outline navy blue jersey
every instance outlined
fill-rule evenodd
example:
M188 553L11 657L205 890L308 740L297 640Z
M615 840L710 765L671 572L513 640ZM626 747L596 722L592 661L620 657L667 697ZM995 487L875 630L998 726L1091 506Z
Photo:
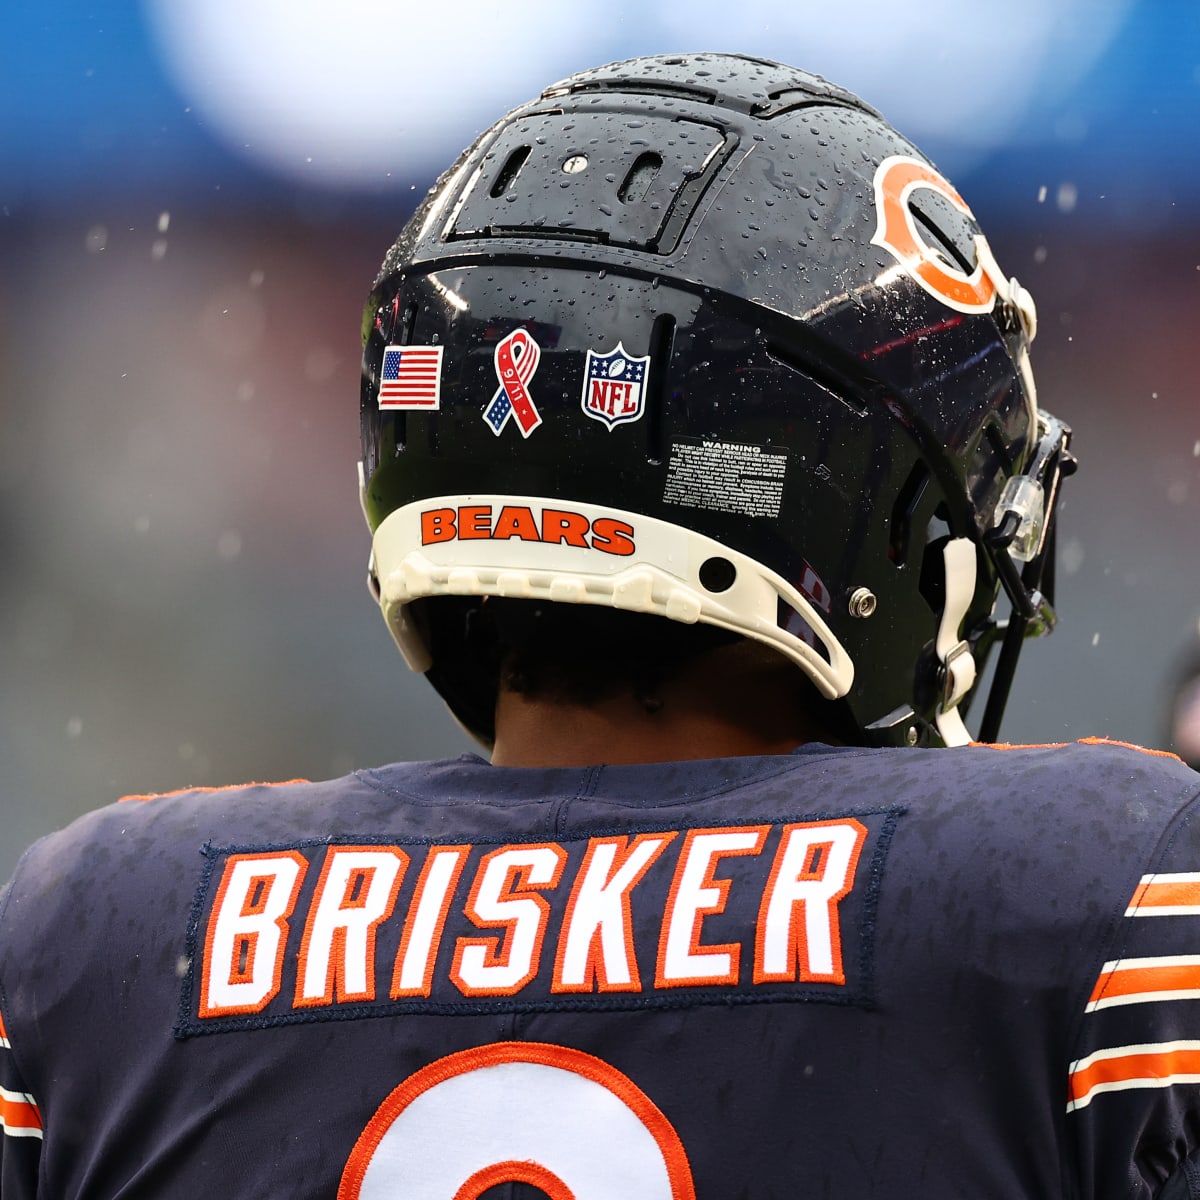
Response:
M476 759L385 767L334 781L192 792L109 806L34 845L0 896L0 1188L4 1200L165 1197L656 1200L823 1197L1135 1197L1200 1195L1200 777L1176 761L1107 743L1026 749L886 750L807 748L789 756L582 769L500 769Z

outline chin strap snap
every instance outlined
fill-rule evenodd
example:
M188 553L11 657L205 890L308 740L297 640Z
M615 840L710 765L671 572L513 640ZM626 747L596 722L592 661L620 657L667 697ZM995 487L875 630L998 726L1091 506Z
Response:
M976 665L968 643L960 638L960 627L968 611L975 592L977 564L974 544L968 538L955 538L946 543L944 550L945 578L945 600L935 644L935 653L942 668L943 692L935 717L935 723L946 746L965 745L972 741L958 710L959 703L976 683Z

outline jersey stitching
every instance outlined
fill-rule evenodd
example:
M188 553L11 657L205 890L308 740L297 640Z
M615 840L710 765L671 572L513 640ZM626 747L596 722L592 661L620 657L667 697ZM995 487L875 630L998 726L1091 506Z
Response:
M900 817L908 811L906 807L898 806L888 813L879 832L867 876L860 936L859 964L864 1006L871 1011L876 1008L874 947L878 909L887 854Z
M265 843L241 843L222 845L206 842L199 852L213 860L227 855L260 852L269 853L302 848L353 845L377 845L430 846L441 845L445 838L431 835L367 834L363 835L346 834L334 836L320 836ZM879 805L853 806L831 810L781 813L769 815L739 814L738 823L782 824L826 821L852 817L902 815L907 811L906 805ZM653 833L707 828L713 825L713 818L691 821L662 819L638 824L637 833ZM566 831L562 836L568 841L583 841L595 837L608 837L631 833L627 825L607 824ZM471 837L472 845L521 845L543 841L546 830L521 837L482 834Z
M490 1017L570 1011L646 1011L648 1007L643 996L611 996L592 994L590 998L560 998L535 1001L492 999L486 1004L476 1001L451 1002L413 1001L371 1005L349 1004L330 1009L294 1011L272 1015L224 1018L210 1025L204 1025L188 1016L187 1023L177 1024L172 1031L176 1040L229 1032L241 1032L287 1025L414 1015L469 1016ZM776 1003L817 1003L841 1007L871 1008L862 995L840 995L798 987L793 992L762 995L746 993L716 994L693 991L684 996L656 995L652 1007L657 1010Z
M509 808L515 804L535 802L533 798L516 795L506 800L498 800L485 797L466 797L460 800L449 797L433 799L385 782L378 778L374 769L366 768L353 772L353 776L365 785L380 793L424 807L435 808L443 806ZM817 762L829 767L829 753L796 760L790 760L773 769L765 769L758 773L702 791L674 797L653 806L654 809L698 803L779 778L789 773L810 768ZM649 811L643 799L628 798L603 795L599 798L606 804ZM870 753L870 748L834 750L838 759L864 756ZM557 797L546 795L543 799L549 800ZM612 764L601 764L601 770Z
M575 800L586 801L595 794L603 768L598 765L587 768L580 786L574 795L564 795L555 807L554 833L557 838L565 839L571 807Z
M634 1010L646 1007L646 995L608 995L592 993L575 997L476 1001L415 1001L411 998L390 1003L347 1004L338 1008L231 1017L207 1025L193 1017L200 926L218 860L230 854L341 845L394 844L396 839L380 836L294 840L285 844L217 847L207 842L201 851L207 859L192 906L185 939L188 965L181 982L178 1018L172 1032L177 1041L211 1033L243 1031L291 1024L412 1014L463 1015L533 1014L557 1011ZM828 812L771 816L770 823L779 825L853 817L884 816L877 834L878 842L865 883L863 941L859 952L860 982L853 994L837 994L798 982L785 993L765 994L693 991L678 996L654 995L654 1008L676 1009L737 1004L798 1002L874 1008L874 965L868 940L874 936L883 860L898 819L907 809L894 804ZM563 840L579 841L630 832L623 826L614 826L567 835ZM706 827L711 822L699 821L686 827L676 820L657 828L639 825L638 833ZM522 841L501 837L476 837L474 845L521 845ZM441 838L404 837L403 846L437 845Z

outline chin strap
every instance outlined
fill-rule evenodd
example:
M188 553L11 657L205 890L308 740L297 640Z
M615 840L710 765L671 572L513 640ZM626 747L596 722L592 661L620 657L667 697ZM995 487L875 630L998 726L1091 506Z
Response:
M946 746L966 745L972 740L958 710L959 703L976 683L976 665L968 643L960 638L960 627L974 596L977 573L976 549L968 538L955 538L947 542L944 548L945 580L945 600L935 644L935 652L944 676L943 693L934 721Z

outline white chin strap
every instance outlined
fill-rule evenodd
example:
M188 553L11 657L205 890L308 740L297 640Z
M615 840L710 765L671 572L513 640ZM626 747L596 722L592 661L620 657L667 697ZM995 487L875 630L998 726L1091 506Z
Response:
M798 588L745 555L700 534L655 518L600 506L533 497L476 494L439 497L406 505L390 513L379 525L373 539L372 573L385 620L411 669L425 672L431 665L429 649L408 615L408 605L415 599L440 595L497 596L593 604L660 615L684 623L703 622L769 644L799 666L828 700L847 695L854 680L854 663L812 600ZM813 645L778 623L780 600L811 630ZM705 584L705 563L723 562L729 576L717 590Z
M960 638L960 627L969 609L975 590L977 566L975 545L968 538L954 538L944 546L945 580L945 600L935 644L935 652L946 673L943 694L934 722L946 746L968 745L972 739L958 710L959 703L976 683L976 665L968 643Z

